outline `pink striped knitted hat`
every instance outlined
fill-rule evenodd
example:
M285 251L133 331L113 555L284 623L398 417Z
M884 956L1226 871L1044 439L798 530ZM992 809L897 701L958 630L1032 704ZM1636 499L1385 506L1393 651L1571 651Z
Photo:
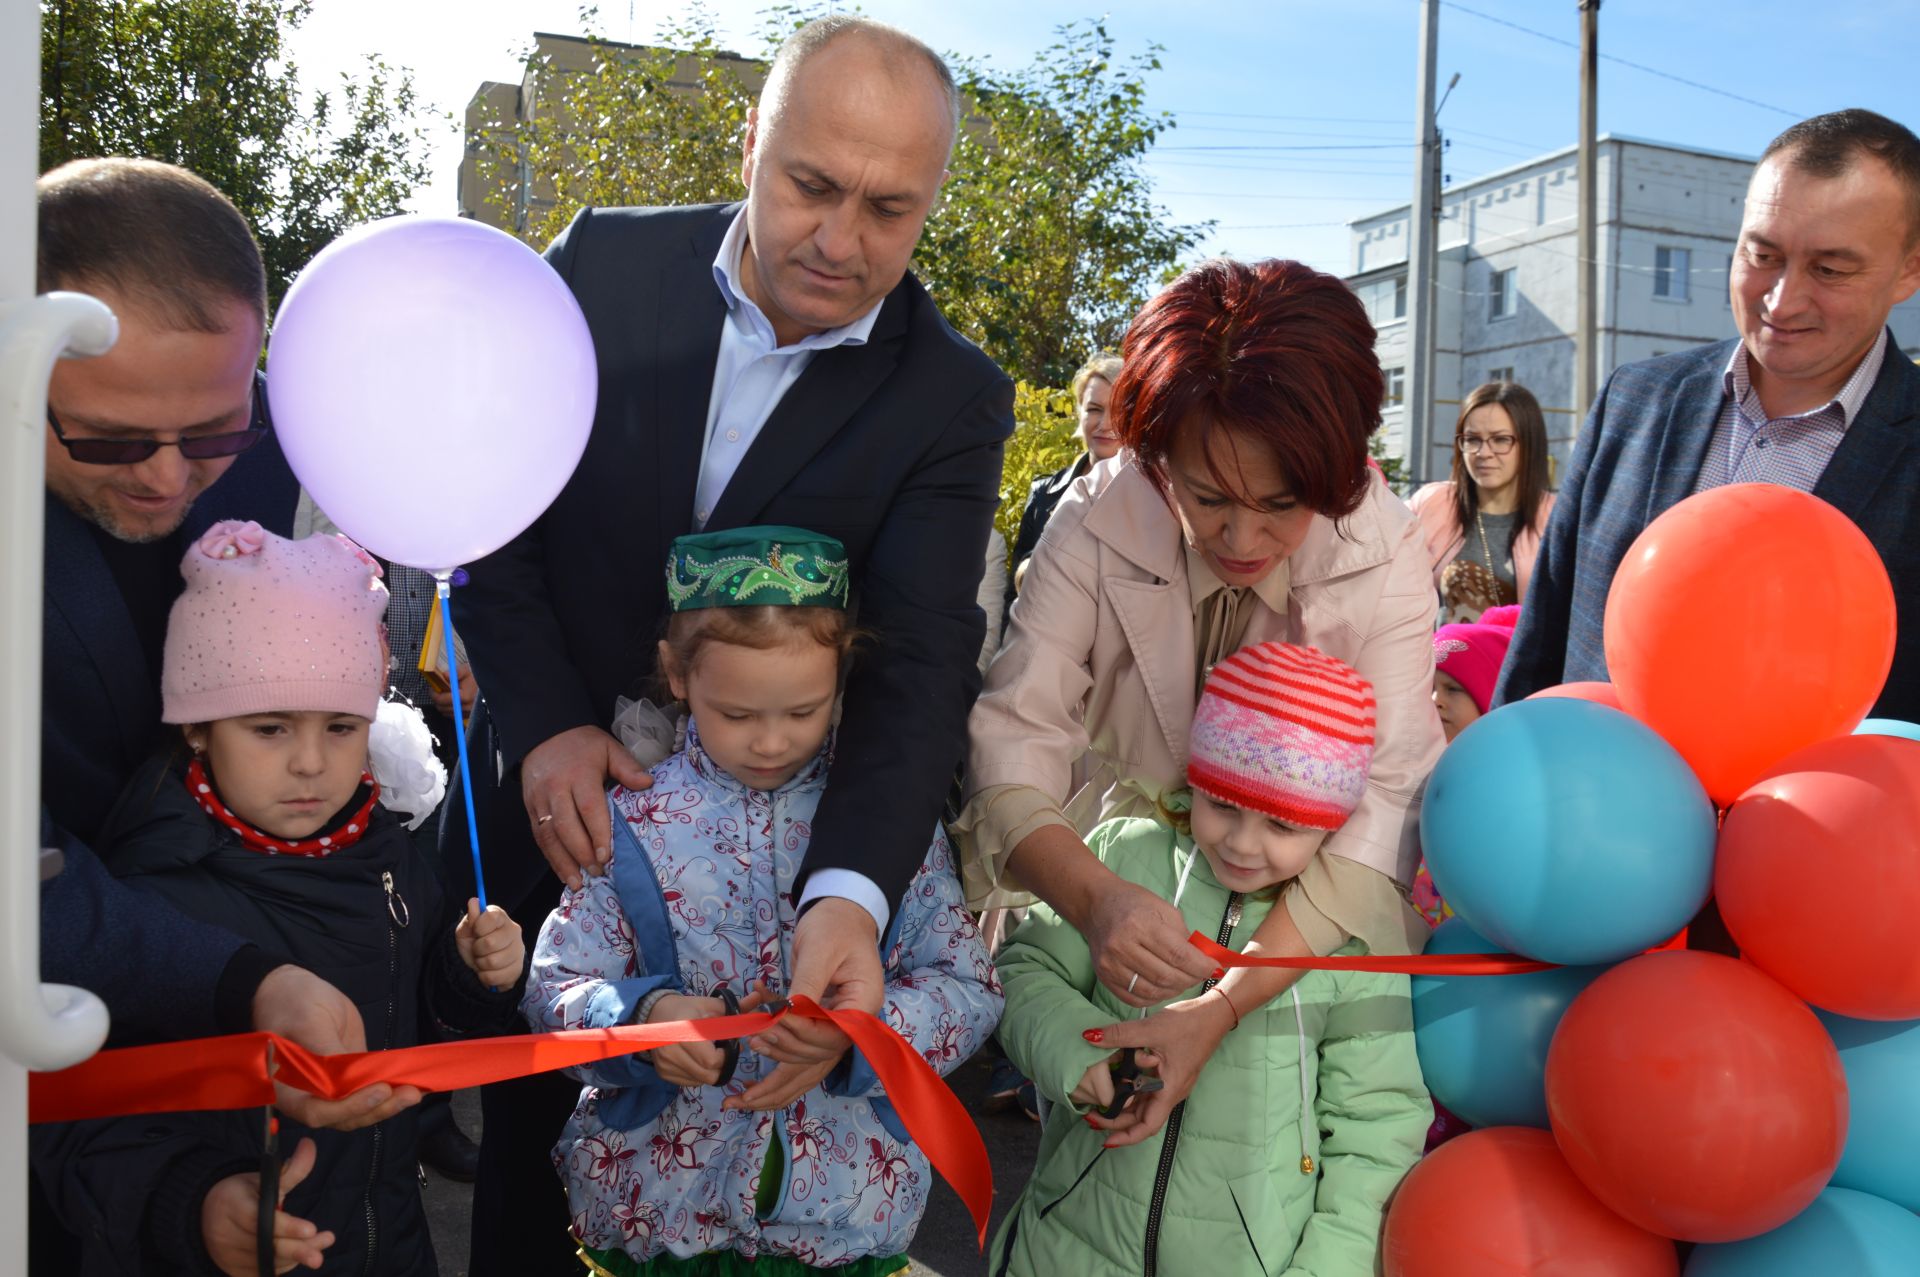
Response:
M1206 682L1191 726L1188 780L1193 789L1236 806L1256 810L1303 828L1338 829L1355 810L1364 792L1370 768L1375 730L1375 701L1371 685L1347 664L1307 646L1269 642L1244 648L1214 667Z

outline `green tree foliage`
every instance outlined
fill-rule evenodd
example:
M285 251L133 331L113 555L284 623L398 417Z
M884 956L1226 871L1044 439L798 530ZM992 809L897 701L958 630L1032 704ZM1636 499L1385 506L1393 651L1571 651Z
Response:
M1081 22L1059 27L1056 40L1021 69L1002 73L981 62L955 60L955 71L969 109L951 166L951 175L915 259L918 271L951 323L981 344L1013 377L1042 385L1064 385L1085 359L1099 349L1115 349L1134 312L1199 241L1207 226L1171 225L1140 165L1161 132L1174 126L1172 116L1146 109L1146 75L1160 67L1157 45L1127 61L1116 62L1114 41L1102 22Z
M486 127L493 145L480 155L479 171L492 203L511 214L510 228L538 249L561 233L581 207L686 205L736 200L746 194L739 173L747 113L757 99L762 67L718 48L711 15L698 5L662 27L657 47L633 46L590 34L589 67L573 70L538 52L528 55L528 76L541 105L530 119L494 119Z
M1032 480L1066 466L1079 455L1082 445L1076 434L1077 420L1070 390L1039 387L1023 381L1016 383L1014 411L1016 430L1006 445L999 504L994 524L1004 537L1011 554Z
M1140 163L1171 118L1145 109L1145 76L1159 65L1154 51L1116 63L1113 40L1102 24L1070 24L1024 68L1004 73L980 62L953 60L967 107L949 178L916 252L915 269L949 319L1016 378L1038 385L1062 385L1093 350L1114 346L1133 312L1197 242L1205 227L1172 225L1155 201ZM658 47L636 47L592 36L589 66L571 70L538 51L529 58L528 79L539 105L530 118L489 120L478 165L488 198L529 243L544 247L583 205L667 205L740 199L739 146L769 58L779 39L812 13L791 6L770 11L759 63L720 50L712 16L696 5L658 34Z
M417 107L410 73L370 56L360 76L344 76L333 91L304 95L283 46L286 33L306 18L312 0L41 0L42 55L40 161L43 170L73 159L107 155L143 156L179 164L203 176L233 200L261 240L273 305L300 268L324 245L354 224L399 212L412 191L427 178L425 122Z
M1410 496L1413 486L1404 458L1389 453L1385 433L1378 430L1368 440L1369 455L1379 465L1390 489L1403 497Z

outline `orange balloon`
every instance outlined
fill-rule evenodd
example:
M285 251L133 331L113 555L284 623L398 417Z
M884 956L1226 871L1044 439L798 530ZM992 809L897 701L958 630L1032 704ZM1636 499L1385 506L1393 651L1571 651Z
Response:
M1618 694L1612 683L1593 681L1578 681L1547 687L1531 695L1525 699L1567 698L1585 700L1619 710L1623 708Z
M1728 1242L1754 1236L1783 1224L1809 1205L1829 1181L1843 1151L1848 1125L1848 1097L1838 1051L1809 1008L1765 974L1735 959L1704 952L1674 951L1634 957L1599 977L1568 1007L1550 1047L1546 1069L1548 1110L1554 1137L1571 1170L1600 1201L1636 1225L1664 1236L1700 1242Z
M1816 744L1785 759L1738 799L1727 813L1716 853L1715 884L1721 915L1744 957L1808 1002L1845 1016L1873 1020L1920 1019L1920 948L1914 937L1920 922L1920 742L1884 736L1847 736Z
M1689 497L1658 517L1634 540L1613 579L1605 608L1604 643L1608 667L1624 709L1659 732L1687 759L1716 803L1729 804L1770 766L1799 748L1851 731L1872 708L1891 666L1895 636L1895 600L1886 569L1866 536L1838 510L1807 493L1772 484L1736 484Z
M1679 1277L1679 1265L1673 1244L1613 1214L1578 1182L1547 1131L1517 1127L1494 1127L1470 1132L1447 1142L1415 1166L1395 1195L1385 1225L1382 1255L1387 1277Z

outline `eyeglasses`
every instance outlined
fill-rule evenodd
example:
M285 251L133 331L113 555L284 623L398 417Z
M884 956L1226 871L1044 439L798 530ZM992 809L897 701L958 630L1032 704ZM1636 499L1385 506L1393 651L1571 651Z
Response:
M1490 436L1463 435L1458 438L1457 445L1460 452L1468 455L1484 449L1495 456L1505 456L1511 452L1517 441L1517 436L1510 434L1498 434Z
M261 377L255 376L253 385L249 425L243 430L162 441L140 438L69 438L50 403L47 409L48 420L57 438L76 462L93 465L135 465L147 461L162 447L176 446L185 459L204 460L234 456L249 450L272 428Z

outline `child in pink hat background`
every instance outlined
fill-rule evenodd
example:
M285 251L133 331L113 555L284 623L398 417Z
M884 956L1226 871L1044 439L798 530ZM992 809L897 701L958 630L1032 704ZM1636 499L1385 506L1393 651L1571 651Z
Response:
M1518 604L1487 609L1476 622L1450 624L1440 627L1434 636L1435 673L1432 697L1448 743L1489 711L1501 667L1511 643L1520 612ZM1433 927L1453 915L1436 890L1423 860L1416 872L1412 888L1413 905Z

